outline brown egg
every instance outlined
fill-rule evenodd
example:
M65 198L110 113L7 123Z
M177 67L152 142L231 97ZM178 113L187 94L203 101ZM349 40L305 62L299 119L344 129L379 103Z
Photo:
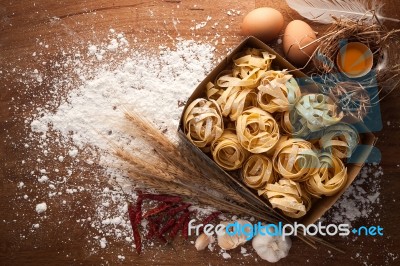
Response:
M283 46L284 52L288 60L292 63L298 66L304 66L307 62L319 44L317 42L313 43L302 49L299 47L303 47L315 40L316 40L316 34L308 24L302 21L298 20L294 20L288 24L285 30L283 38Z
M264 41L270 41L278 36L283 27L284 21L282 14L277 10L272 8L266 7L262 7L253 10L244 17L241 29L243 35L252 35Z

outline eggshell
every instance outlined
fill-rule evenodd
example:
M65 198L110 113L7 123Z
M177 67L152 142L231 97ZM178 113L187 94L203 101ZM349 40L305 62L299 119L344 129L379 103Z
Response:
M266 7L262 7L253 10L244 17L241 29L243 35L252 35L264 41L270 41L278 36L283 27L284 23L283 15L277 10L272 8Z
M289 61L296 65L301 66L305 65L319 44L316 42L302 49L299 49L317 39L315 33L312 29L306 22L298 20L294 20L288 24L285 30L283 38L283 46L284 52L286 56Z

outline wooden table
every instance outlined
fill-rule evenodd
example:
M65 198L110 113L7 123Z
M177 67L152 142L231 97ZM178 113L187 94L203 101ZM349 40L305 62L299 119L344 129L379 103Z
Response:
M226 54L226 48L236 46L243 38L239 33L239 26L244 14L256 7L267 6L274 7L282 12L287 22L301 17L289 8L284 1L273 0L267 1L190 0L174 1L122 0L118 1L90 0L80 1L44 0L28 1L0 1L0 8L0 117L0 154L1 158L0 185L0 264L5 265L21 265L120 264L143 264L166 265L174 264L215 265L224 263L239 264L255 264L256 255L244 259L239 250L231 251L232 259L226 261L216 252L197 252L191 244L178 239L174 244L174 249L167 247L147 249L140 257L119 243L113 243L106 249L94 254L84 248L81 242L89 228L78 227L74 222L81 212L91 212L90 196L83 193L75 197L68 209L52 205L51 219L47 219L34 234L29 228L36 215L31 206L25 206L18 195L17 181L24 180L25 185L32 190L30 196L35 195L35 181L28 178L38 153L36 149L24 149L21 139L30 133L25 130L24 119L35 112L35 106L44 104L49 98L45 84L28 93L19 80L18 69L37 69L54 78L57 74L30 55L39 50L38 40L44 40L50 47L42 52L45 60L55 60L60 57L62 48L73 46L84 53L88 40L100 40L107 35L110 27L126 34L127 39L131 41L136 37L140 40L146 40L149 50L156 49L161 43L172 47L175 37L205 41L217 33L225 37L225 44L219 42L216 46L217 57ZM385 237L361 238L349 244L339 237L330 237L329 241L346 250L345 256L321 247L315 250L296 240L288 258L281 261L277 265L323 264L332 265L357 265L365 261L369 264L380 265L395 263L391 259L387 260L387 253L399 253L400 231L397 227L400 218L398 208L400 185L398 178L400 173L398 154L400 127L400 113L397 109L400 94L397 90L381 104L384 127L377 135L379 139L377 146L382 153L382 165L384 172L381 183L381 201L377 210L381 218L380 225L384 227ZM220 22L215 30L205 27L194 32L189 28L196 22L204 21L208 16L212 17L212 22ZM399 18L397 0L386 0L384 11L386 15ZM229 9L241 10L241 14L236 16L226 15ZM94 181L77 179L76 183L85 186ZM326 26L311 24L316 31L323 32ZM117 260L117 255L121 253L126 257L124 261ZM52 165L52 159L42 161L42 165ZM171 18L178 18L180 22L174 27ZM368 220L359 220L357 224L368 224ZM80 208L82 201L90 208ZM88 168L82 165L83 176ZM24 165L20 162L25 158L29 158Z

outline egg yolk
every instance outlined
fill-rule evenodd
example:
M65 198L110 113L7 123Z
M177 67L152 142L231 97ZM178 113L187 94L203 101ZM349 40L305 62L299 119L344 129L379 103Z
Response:
M351 47L347 47L345 51L342 51L342 53L339 58L339 63L341 68L343 72L353 75L357 75L362 73L368 70L370 66L370 64L371 56L369 55L364 51L357 47L353 47L349 46Z

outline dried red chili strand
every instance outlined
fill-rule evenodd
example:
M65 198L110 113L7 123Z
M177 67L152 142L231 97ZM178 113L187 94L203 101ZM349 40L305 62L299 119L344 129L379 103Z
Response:
M153 219L149 219L149 227L150 227L148 236L146 236L150 239L151 239L155 236L161 240L161 241L165 243L168 241L163 237L165 236L160 235L159 230L159 223L157 222Z
M143 216L144 220L145 219L151 216L154 216L170 208L173 205L169 204L162 203L160 204L154 208L147 211Z
M138 193L138 197L136 202L135 211L136 212L135 221L136 225L139 225L141 223L142 217L142 207L143 201L142 192L139 191Z
M184 222L190 214L190 212L189 211L185 211L177 220L174 226L171 230L170 235L169 235L171 239L174 239L177 234L179 231L183 226Z
M166 215L173 216L178 213L182 211L187 210L191 205L190 203L186 203L184 204L183 204L179 206L169 210Z
M137 213L132 203L129 203L128 206L128 213L132 228L135 245L136 250L139 255L141 252L142 247L141 238L138 228L138 224L136 222Z
M189 214L186 218L183 223L182 233L182 237L185 237L183 238L188 239L188 227L190 219L190 214L197 212L195 211L191 211L193 212L189 212Z
M160 235L162 235L168 231L169 229L173 227L176 221L176 219L172 218L170 218L166 223L160 230L159 233L160 231Z

